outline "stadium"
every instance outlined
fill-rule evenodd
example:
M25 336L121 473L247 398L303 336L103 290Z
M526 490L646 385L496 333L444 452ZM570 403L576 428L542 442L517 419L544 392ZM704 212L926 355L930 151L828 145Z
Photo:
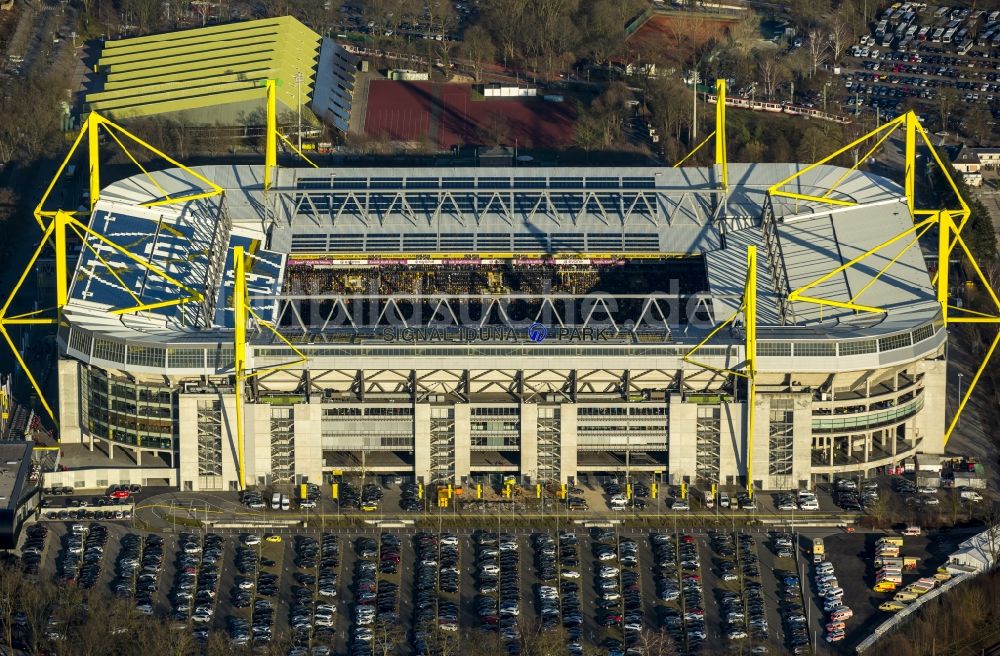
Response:
M730 164L726 167L296 168L226 165L166 169L119 180L98 190L61 310L58 414L61 445L104 457L103 465L51 474L71 486L161 481L183 490L232 490L254 485L322 480L332 473L400 474L428 484L473 482L512 476L524 482L574 482L582 476L623 475L674 483L789 489L840 475L874 473L921 452L942 453L945 437L946 332L942 302L917 238L926 232L899 184L869 173L828 164ZM206 180L222 193L204 193Z

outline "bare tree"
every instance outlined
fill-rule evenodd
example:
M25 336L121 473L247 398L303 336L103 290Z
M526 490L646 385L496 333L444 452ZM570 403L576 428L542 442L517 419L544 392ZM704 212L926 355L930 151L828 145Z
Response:
M788 71L784 64L773 51L757 51L757 68L761 84L765 98L769 100L773 98L780 83L784 81L788 75Z
M829 30L828 34L830 51L831 58L834 65L839 64L842 56L854 39L854 35L847 21L840 12L834 14L829 26Z
M460 56L467 60L471 65L474 77L477 82L481 81L482 74L484 65L492 62L496 52L494 44L488 31L480 25L472 25L465 33L460 48Z
M812 29L807 34L807 43L806 43L810 66L810 77L816 74L820 66L824 64L828 55L830 46L830 39L826 33L818 29Z

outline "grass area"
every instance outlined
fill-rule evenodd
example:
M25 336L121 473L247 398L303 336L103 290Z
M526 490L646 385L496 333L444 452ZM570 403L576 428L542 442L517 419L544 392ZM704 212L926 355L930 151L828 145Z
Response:
M175 514L168 513L164 515L164 520L174 525L176 525L194 528L202 528L202 523L200 520Z

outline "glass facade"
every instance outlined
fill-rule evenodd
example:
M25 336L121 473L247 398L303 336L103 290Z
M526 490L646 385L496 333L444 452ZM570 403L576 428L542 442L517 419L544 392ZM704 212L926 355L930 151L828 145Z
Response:
M124 379L111 378L101 369L88 369L81 378L81 397L85 427L93 435L126 445L150 449L175 450L174 423L177 415L175 390L167 386L135 383Z

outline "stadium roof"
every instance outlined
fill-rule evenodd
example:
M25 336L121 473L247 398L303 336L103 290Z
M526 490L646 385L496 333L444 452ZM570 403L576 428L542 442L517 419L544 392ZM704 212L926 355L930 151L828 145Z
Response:
M130 300L85 252L78 270L66 316L98 331L129 338L155 341L206 338L213 329L232 326L226 314L232 275L231 250L239 241L254 253L250 294L280 294L286 258L295 254L302 239L313 239L317 252L332 252L360 234L364 240L350 242L354 253L406 253L410 244L429 252L447 252L457 242L470 253L517 249L518 239L543 238L552 252L595 252L574 246L558 251L560 243L604 247L600 252L630 252L629 235L641 237L632 253L704 256L717 322L730 315L742 294L747 244L758 245L761 339L869 338L926 325L940 313L917 240L900 240L810 290L810 295L836 301L850 300L886 309L884 313L859 313L802 302L790 303L791 322L781 325L773 266L780 265L789 289L800 288L913 225L900 186L884 178L857 171L847 174L834 197L858 203L847 208L773 197L778 246L768 253L760 224L767 187L803 167L795 164L731 164L729 194L721 217L713 208L714 171L710 168L489 168L279 169L270 203L265 203L259 166L221 165L200 167L196 170L225 189L223 212L215 199L195 201L173 209L143 209L136 205L163 195L144 175L134 176L105 187L91 224L104 232L109 215L123 217L110 227L113 241L136 248L215 300L195 320L166 307L161 315L119 317L107 314L107 307ZM845 175L844 168L821 166L797 178L793 191L815 193ZM149 276L122 279L151 302L170 289L164 281ZM195 190L194 183L170 169L152 174L171 195ZM515 197L546 195L553 198L553 212L534 216ZM212 260L202 261L210 233L215 243L227 243L217 277L200 273L213 271ZM651 200L655 211L626 216L623 209L641 195ZM450 198L448 211L434 208L425 197ZM274 317L273 298L255 307L262 316ZM323 206L306 212L301 199L307 195ZM154 335L180 323L185 334ZM504 198L510 211L485 211ZM84 297L99 289L108 295ZM231 232L219 217L232 221ZM599 210L593 199L605 199Z
M105 42L97 68L106 75L102 89L86 95L89 109L117 119L122 119L183 112L196 122L224 121L227 113L220 106L232 105L232 111L264 106L263 79L278 79L277 100L288 109L297 108L298 94L294 80L296 73L302 73L301 99L304 105L311 98L316 64L321 42L320 36L291 16L228 24Z

